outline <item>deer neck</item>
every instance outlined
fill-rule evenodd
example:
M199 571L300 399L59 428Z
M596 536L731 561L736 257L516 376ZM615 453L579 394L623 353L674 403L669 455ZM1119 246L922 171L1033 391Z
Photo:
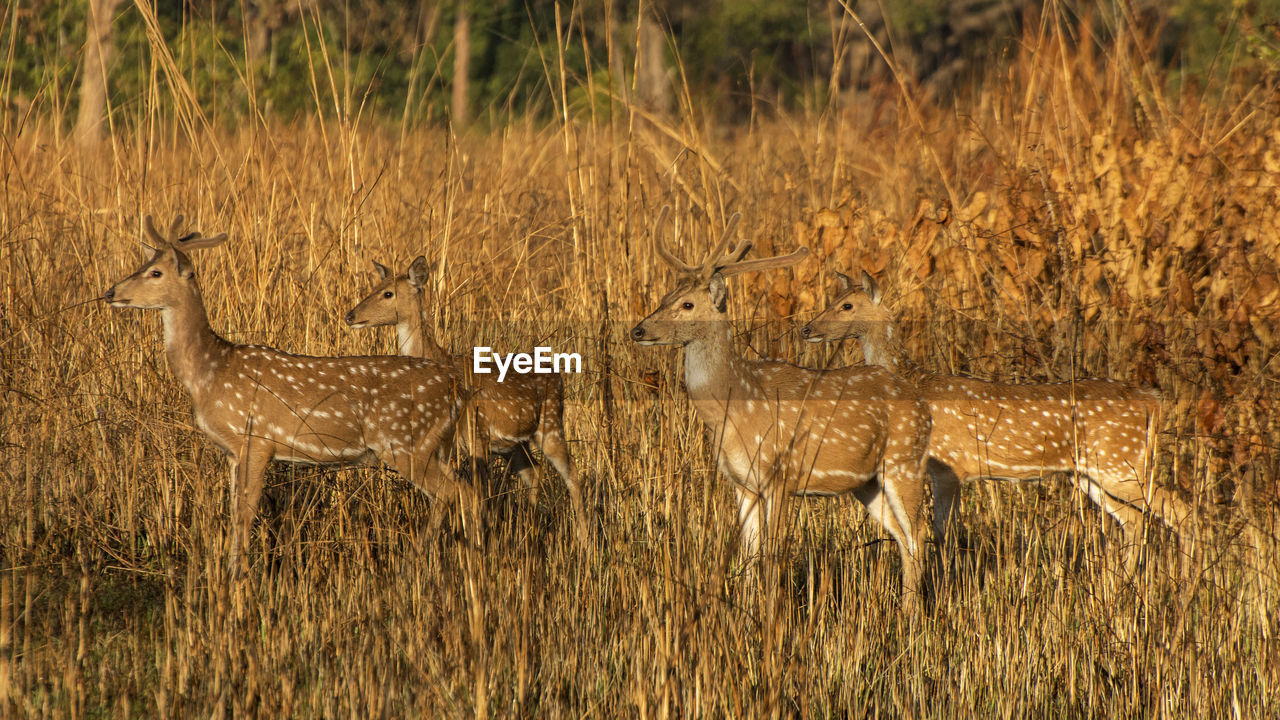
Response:
M210 326L198 287L192 284L188 294L178 303L162 310L167 356L171 369L175 375L193 397L198 397L213 384L216 374L226 363L229 344L215 333Z
M755 389L750 381L751 371L748 363L736 353L732 346L730 324L726 321L716 322L707 335L685 345L685 381L691 400L704 423L713 427L723 424L730 400L740 402L752 399L755 395Z
M896 327L893 322L878 323L868 332L861 336L861 343L866 365L880 366L895 372L899 371L903 364L903 354Z
M448 359L448 354L436 341L429 329L427 318L427 309L423 293L420 291L415 294L415 309L401 317L397 325L397 339L400 354L424 358L437 361L444 361Z

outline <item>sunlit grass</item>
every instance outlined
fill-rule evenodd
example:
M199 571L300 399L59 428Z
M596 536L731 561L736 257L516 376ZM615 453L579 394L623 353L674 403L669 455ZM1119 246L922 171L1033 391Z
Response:
M816 117L788 116L745 130L670 124L519 123L493 136L315 122L223 133L198 128L118 135L94 152L54 143L35 125L6 148L0 218L0 350L4 568L0 581L0 701L17 714L189 715L221 710L266 715L576 716L951 715L1263 715L1278 700L1277 456L1275 341L1280 107L1245 93L1226 105L1157 101L1048 40L1013 64L1013 81L976 94L957 114L929 108L912 120L890 95L868 94ZM880 275L906 331L907 354L927 367L1007 380L1105 376L1158 385L1167 396L1160 483L1178 486L1200 515L1180 541L1158 530L1141 574L1125 577L1117 543L1104 543L1097 512L1064 482L972 485L962 497L963 548L924 616L900 615L897 551L861 509L846 501L796 501L757 581L745 581L735 560L735 510L682 388L678 351L632 346L624 331L655 304L671 280L653 250L648 226L667 203L686 232L676 244L693 256L734 210L763 253L807 244L816 256L792 271L732 283L730 304L744 349L815 365L856 352L799 345L793 326L823 304L829 271L867 269ZM554 489L531 507L513 479L492 484L479 547L466 543L455 522L431 534L428 503L389 471L280 469L271 476L245 581L227 584L227 463L194 426L187 397L166 366L157 314L109 309L95 299L139 261L140 216L180 213L203 232L231 232L231 243L195 257L211 321L225 337L318 355L392 352L392 335L348 331L340 318L372 286L371 259L400 268L419 252L441 263L438 336L457 352L481 343L508 352L540 342L583 354L586 373L568 378L568 432L590 507L590 547L575 546L565 493Z

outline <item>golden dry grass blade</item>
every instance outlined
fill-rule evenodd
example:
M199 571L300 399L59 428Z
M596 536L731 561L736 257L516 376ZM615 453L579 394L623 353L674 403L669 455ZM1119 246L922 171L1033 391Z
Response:
M316 118L240 132L206 128L194 106L182 105L167 134L124 122L110 161L51 145L54 131L33 129L5 140L10 183L0 201L0 715L471 716L476 710L530 717L971 715L976 707L1004 716L1267 716L1280 686L1280 545L1279 386L1275 381L1280 303L1280 106L1236 87L1225 111L1190 92L1163 98L1165 123L1138 123L1140 100L1110 78L1106 57L1050 56L1032 38L1011 62L1011 80L982 88L960 108L921 102L903 115L834 111L821 128L792 117L698 135L710 164L672 182L676 120L630 136L625 127L518 124L490 136L352 123L338 136ZM742 351L818 365L852 362L857 350L800 345L793 325L826 304L830 269L867 270L883 280L910 359L934 370L1012 382L1102 375L1160 386L1167 400L1157 481L1196 505L1196 531L1182 544L1155 532L1139 575L1125 575L1098 539L1096 511L1063 481L966 487L959 504L965 542L927 617L900 617L897 558L862 512L837 499L798 500L776 528L777 549L756 581L732 562L737 517L669 354L635 348L624 335L663 291L665 269L649 265L648 221L663 203L676 204L682 226L716 227L726 208L744 210L760 255L812 250L790 273L752 274L734 282L729 305ZM585 373L567 378L566 430L589 505L589 541L581 548L556 482L534 507L500 466L491 467L482 533L451 515L432 533L433 507L390 472L286 467L273 471L242 587L225 586L229 492L223 455L201 437L186 391L168 371L158 318L101 304L102 291L134 268L141 215L178 209L236 240L194 259L211 324L231 340L317 354L392 354L396 337L350 332L340 318L370 288L369 261L431 256L442 303L431 324L456 353L484 344L505 352L545 345L583 353ZM1208 118L1205 132L1188 132L1175 117Z

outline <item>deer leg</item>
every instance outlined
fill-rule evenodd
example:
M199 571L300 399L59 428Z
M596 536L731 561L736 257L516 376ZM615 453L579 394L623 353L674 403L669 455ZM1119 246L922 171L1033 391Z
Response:
M531 503L537 504L539 489L539 478L536 468L536 464L533 458L527 441L517 441L507 454L507 470L516 475L524 488L528 490Z
M926 464L926 472L930 478L933 495L933 528L935 543L940 547L945 544L950 524L950 520L961 480L950 466L931 457Z
M1156 486L1153 482L1149 482L1142 488L1145 506L1158 516L1168 527L1176 533L1181 532L1182 528L1192 514L1191 507L1179 498L1175 492Z
M1184 578L1191 576L1193 554L1195 550L1195 535L1188 538L1182 534L1191 530L1189 526L1193 512L1192 506L1179 498L1176 492L1155 486L1153 482L1149 482L1147 486L1148 505L1179 538L1180 576ZM1183 544L1184 538L1192 541Z
M247 553L253 523L262 492L265 470L273 454L271 444L247 438L241 450L232 462L231 471L231 510L233 523L230 556L231 573L233 578L238 575L242 561L247 567L247 560L241 555L242 549Z
M923 452L916 458L909 457L909 452L895 458L887 452L882 473L884 491L890 508L898 521L902 535L899 539L899 547L903 565L903 609L914 609L923 593L923 542L928 529L924 507L924 472L925 464Z
M564 390L562 378L558 375L552 377L544 387L544 396L540 407L538 427L535 436L535 442L544 455L551 463L567 486L575 514L580 512L582 507L581 489L575 465L569 452L564 432Z
M477 542L480 516L479 511L479 497L472 486L459 479L452 463L443 455L438 455L434 463L429 463L424 479L426 483L444 489L442 496L458 503L466 524L465 530L470 530L469 537ZM433 522L433 532L438 531L442 513L436 511Z
M1189 530L1188 524L1192 516L1192 507L1177 496L1176 492L1155 486L1153 481L1149 481L1146 486L1147 506L1179 537L1180 571L1182 578L1191 575L1191 563L1194 550L1194 537L1190 538L1193 542L1184 544L1181 542L1184 532Z
M911 473L904 468L896 467L887 462L882 474L884 491L888 501L889 508L896 518L906 540L905 549L913 555L918 555L923 541L923 531L927 528L924 509L923 472Z
M452 440L446 444L451 446L452 456L461 462L465 462L474 482L480 482L480 469L487 469L488 454L495 452L490 446L490 438L487 426L481 417L474 398L466 401L460 409L456 421L456 429L452 433Z
M911 605L914 601L917 592L911 589L919 584L918 572L912 570L916 565L915 558L909 551L910 533L905 532L891 506L890 498L883 485L876 479L872 479L851 491L855 498L865 506L870 516L888 532L898 545L903 569L904 606Z
M438 421L423 433L417 426L418 420L411 421L414 434L412 451L396 453L384 460L413 485L433 500L455 496L459 483L449 461L451 456L450 447L455 425L455 418L448 417Z
M1124 517L1120 518L1122 523L1127 524L1132 523L1136 524L1145 520L1143 510L1150 510L1167 523L1176 531L1175 523L1180 521L1185 512L1180 508L1175 508L1167 503L1168 497L1160 497L1159 509L1147 498L1157 499L1154 495L1146 492L1139 481L1133 478L1119 479L1100 474L1097 483L1112 503ZM1172 523L1161 511L1169 512L1176 519Z
M582 495L576 468L571 457L560 425L549 423L545 414L535 437L535 441L543 454L556 470L564 482L570 496L571 508L575 516L580 517L583 511Z
M869 515L887 531L897 544L901 554L907 543L908 539L890 505L888 497L878 477L873 478L852 491L853 496L867 509ZM903 567L904 573L908 571L909 566L907 557L903 554Z
M401 453L391 458L390 464L404 477L418 489L434 501L454 502L459 500L472 528L479 515L475 512L477 499L471 487L459 479L452 463L452 450L455 418L447 417L435 423L430 430L417 434L412 453ZM431 531L438 532L443 516L440 507L432 508Z
M1174 493L1154 485L1153 481L1143 482L1137 477L1123 473L1099 473L1098 483L1108 496L1117 500L1119 505L1123 505L1128 514L1139 519L1133 526L1142 531L1146 519L1144 511L1152 513L1165 523L1174 533L1178 533L1191 513L1190 508ZM1133 539L1137 542L1143 542L1141 535Z
M902 536L901 526L888 504L886 496L878 478L873 478L852 491L853 496L865 507L871 517L889 532L895 541L899 541Z
M540 427L535 436L535 441L539 448L555 469L565 483L572 495L580 494L576 469L568 450L562 429Z
M1133 574L1141 560L1141 551L1145 529L1145 519L1141 510L1127 503L1123 495L1114 494L1094 477L1083 473L1077 473L1077 483L1093 502L1115 521L1120 530L1119 534L1125 557L1126 573Z
M735 489L739 507L739 528L741 543L741 550L745 560L750 561L760 554L762 545L765 516L767 512L767 503L763 495L752 492L740 486Z

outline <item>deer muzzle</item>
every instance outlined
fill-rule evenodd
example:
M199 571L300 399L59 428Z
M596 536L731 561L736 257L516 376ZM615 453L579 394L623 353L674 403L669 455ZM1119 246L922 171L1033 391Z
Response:
M107 289L102 298L110 305L114 307L129 307L129 302L127 299L121 298L117 295L116 286L112 286L111 288Z

